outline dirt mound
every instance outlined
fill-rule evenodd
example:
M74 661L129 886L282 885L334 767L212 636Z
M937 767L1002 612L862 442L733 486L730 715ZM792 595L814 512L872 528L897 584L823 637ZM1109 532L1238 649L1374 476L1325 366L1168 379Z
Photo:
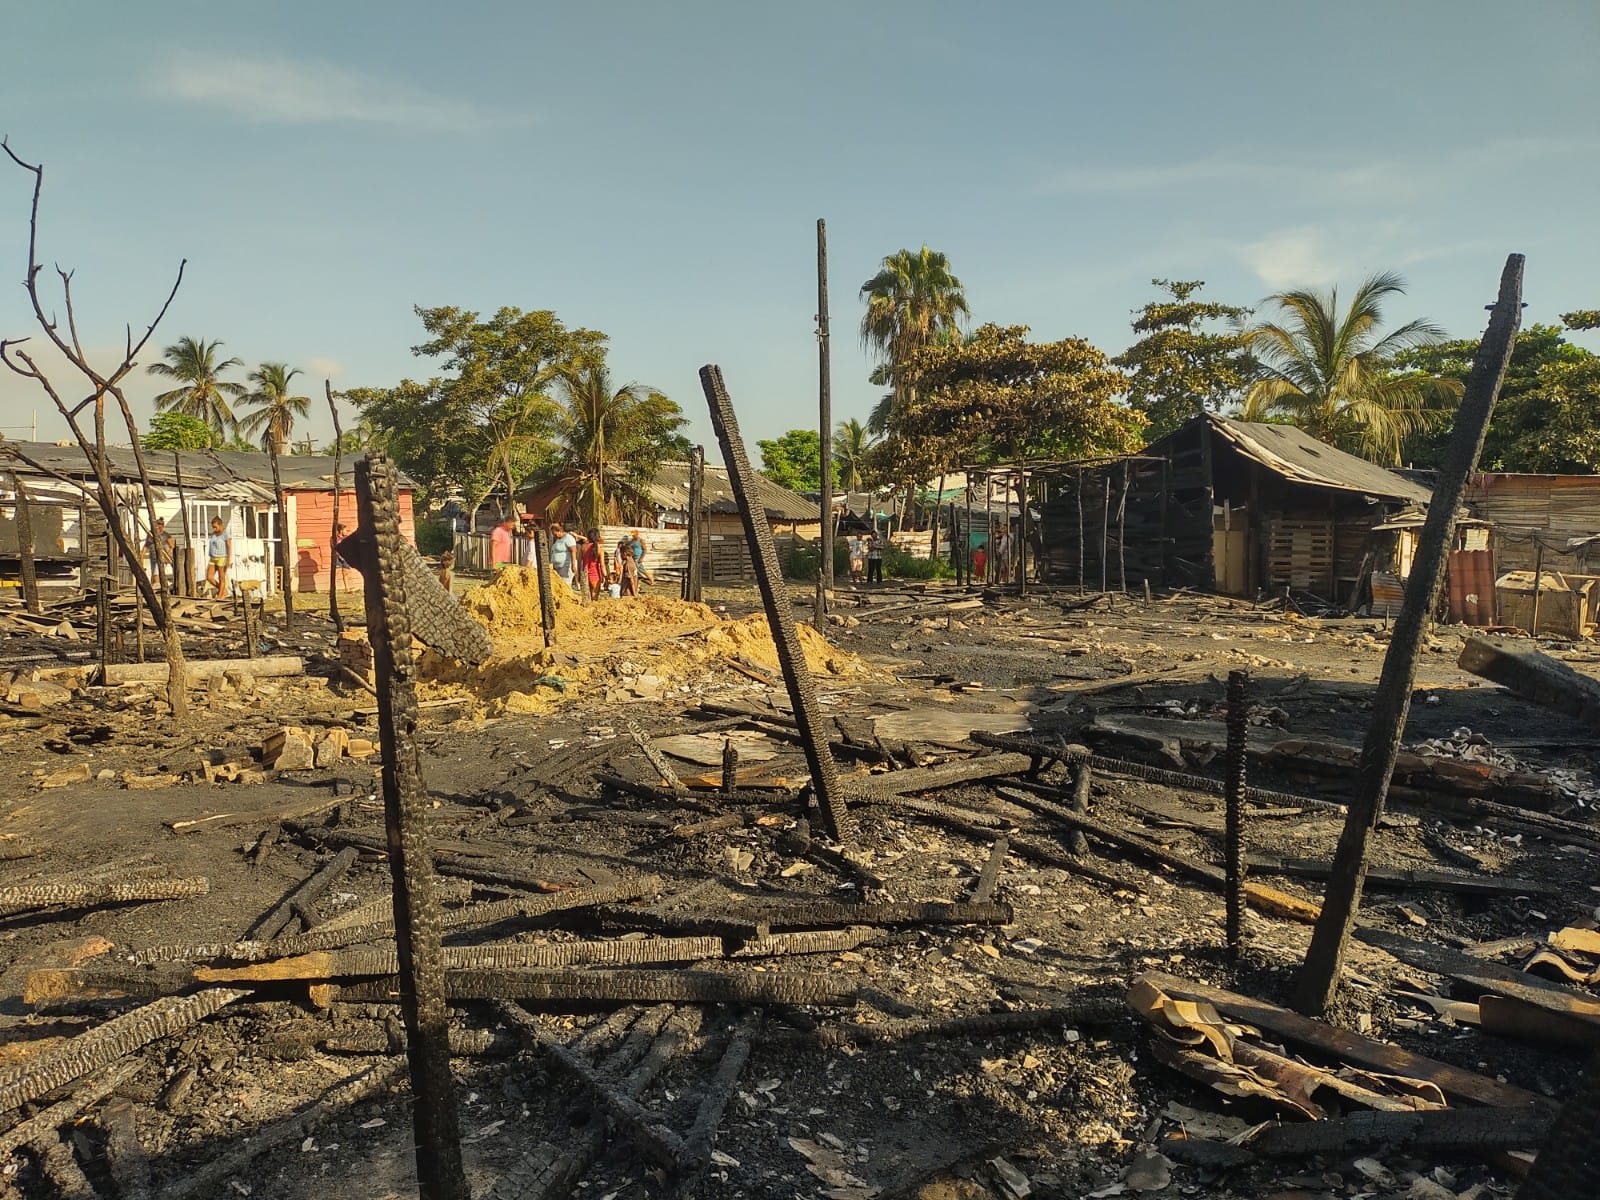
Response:
M469 590L461 599L466 610L487 627L495 647L492 657L477 668L427 653L421 663L422 695L426 698L471 696L481 715L550 712L572 702L665 697L676 694L686 699L721 665L733 663L778 677L777 654L764 615L727 621L706 605L654 594L584 603L559 580L553 580L556 646L544 648L537 577L531 569L514 568L503 571L489 584ZM810 670L821 676L848 676L865 669L858 657L838 649L808 625L801 624L799 634Z

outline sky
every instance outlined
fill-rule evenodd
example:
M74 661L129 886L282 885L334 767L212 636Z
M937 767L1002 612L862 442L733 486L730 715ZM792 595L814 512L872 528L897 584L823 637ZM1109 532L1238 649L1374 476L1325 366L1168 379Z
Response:
M20 156L45 165L39 257L71 269L80 334L99 364L120 362L126 324L141 335L186 259L182 285L128 389L142 418L159 386L142 368L181 335L220 340L249 366L275 359L303 368L318 443L332 435L321 387L381 386L438 372L409 349L423 338L413 305L538 309L610 335L613 377L659 387L684 407L694 439L712 442L697 369L720 363L748 442L817 422L815 220L828 224L834 418L865 417L878 395L859 335L860 286L894 250L926 244L949 255L977 321L1029 325L1040 340L1080 335L1114 355L1131 342L1130 312L1156 296L1152 277L1206 280L1205 297L1248 306L1291 286L1350 290L1373 271L1399 270L1409 285L1392 318L1429 317L1457 338L1480 335L1506 253L1527 254L1525 323L1600 304L1599 5L1590 0L1419 0L1326 5L1230 2L858 3L497 3L340 0L249 5L179 0L69 0L9 7L7 68L0 76L0 130ZM22 286L31 176L0 160L0 336L40 338ZM0 433L56 439L67 429L34 384L0 371ZM39 360L68 391L80 388L48 353Z

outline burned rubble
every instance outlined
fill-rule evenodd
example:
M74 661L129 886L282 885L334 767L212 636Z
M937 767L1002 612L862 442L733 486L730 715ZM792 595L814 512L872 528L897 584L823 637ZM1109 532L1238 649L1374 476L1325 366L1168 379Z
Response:
M0 737L16 766L0 823L0 1023L0 1187L24 1196L738 1196L1505 1195L1572 1177L1582 1056L1600 1042L1592 680L1583 646L1492 646L1416 617L1437 601L1437 576L1407 621L1325 618L1188 592L900 588L836 592L813 628L796 625L759 508L744 507L765 619L657 597L607 630L604 605L562 613L549 577L512 572L453 606L400 548L386 461L372 454L358 473L362 532L342 546L366 577L366 643L302 615L291 633L251 606L200 610L220 666L187 663L197 711L155 738L158 679L111 672L113 616L98 605L100 670L34 648L72 623L20 618ZM702 373L735 488L748 469L720 371ZM262 646L300 651L281 674L249 670ZM1332 963L1332 1003L1318 1003L1311 959ZM1360 868L1339 909L1351 844Z

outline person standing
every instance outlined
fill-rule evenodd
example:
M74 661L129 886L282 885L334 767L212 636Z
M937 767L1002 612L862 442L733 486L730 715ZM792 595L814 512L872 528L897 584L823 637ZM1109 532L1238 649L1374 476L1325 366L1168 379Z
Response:
M598 529L589 530L587 540L582 547L581 560L583 568L583 576L587 583L590 600L598 599L605 584L604 552L600 540L600 534Z
M859 533L854 533L847 540L847 549L850 581L854 584L860 584L863 578L866 549L865 542Z
M1002 525L994 544L994 552L997 581L1000 584L1008 584L1010 580L1012 541L1008 525Z
M562 522L553 522L550 529L550 565L569 588L574 584L577 544L577 539L566 531Z
M513 563L513 529L516 521L512 515L504 515L490 535L490 566L491 572L499 571Z
M175 540L166 530L164 518L156 518L151 534L145 543L153 582L158 577L167 579L167 591L175 592L174 554Z
M654 584L653 575L643 567L643 559L648 552L650 546L642 538L638 529L632 529L629 533L628 541L634 561L637 591L637 579L642 578L647 582Z
M639 557L634 554L633 541L629 536L618 540L616 549L615 570L620 587L620 596L638 596Z
M211 522L211 531L207 538L207 566L205 578L206 585L215 587L214 598L220 600L225 596L227 575L231 565L232 551L231 536L220 517L214 517Z
M988 558L985 543L979 543L974 552L972 563L975 576L979 581L985 581L986 570Z
M867 550L867 583L883 583L884 538L875 532L870 537Z

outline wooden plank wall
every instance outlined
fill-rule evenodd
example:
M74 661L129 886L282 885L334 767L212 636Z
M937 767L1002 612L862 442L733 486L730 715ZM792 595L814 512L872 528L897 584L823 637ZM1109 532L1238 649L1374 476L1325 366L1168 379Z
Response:
M1545 545L1544 564L1548 569L1587 572L1591 558L1600 562L1600 555L1568 553L1565 545L1570 539L1600 534L1600 476L1490 475L1470 479L1465 501L1475 514L1493 523L1492 543L1497 571L1534 570L1538 542Z

